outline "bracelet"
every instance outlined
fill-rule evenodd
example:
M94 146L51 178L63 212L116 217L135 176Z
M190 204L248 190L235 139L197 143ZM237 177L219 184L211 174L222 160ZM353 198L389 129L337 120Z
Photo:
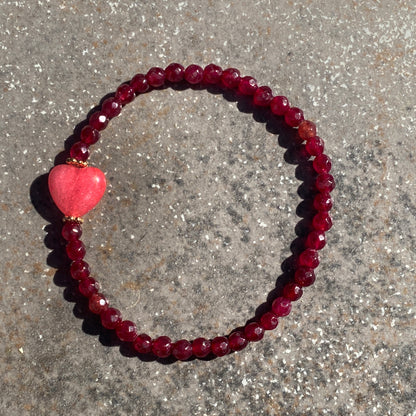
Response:
M316 133L316 124L304 119L302 110L290 106L287 97L274 95L268 86L258 86L256 79L249 76L242 77L236 68L223 69L213 63L203 68L197 65L189 65L186 69L178 63L172 63L165 69L153 67L145 74L137 74L127 83L120 85L113 96L104 100L99 110L91 114L86 125L81 131L79 141L72 145L66 164L57 165L50 171L48 181L51 197L64 216L61 234L66 241L66 253L71 261L70 274L78 283L79 292L88 299L89 310L93 313L99 315L104 328L114 330L120 341L130 343L138 354L152 354L159 358L174 357L179 360L186 360L192 357L223 356L233 351L243 350L249 343L261 340L266 330L273 330L278 324L278 319L290 314L292 303L302 296L303 288L312 285L315 280L314 270L319 264L319 252L326 244L325 232L331 228L332 222L329 212L332 207L331 191L335 188L334 177L330 175L331 161L324 153L324 142ZM90 147L100 139L100 132L106 128L110 120L119 115L123 107L140 94L178 83L182 83L191 86L214 87L242 96L251 97L254 107L262 107L283 120L290 128L297 128L297 141L302 144L307 159L313 157L313 191L311 199L314 214L302 243L302 250L296 258L296 263L289 282L285 284L279 296L274 299L269 309L259 319L233 331L228 336L218 336L211 339L200 337L190 341L183 339L173 342L168 336L160 336L154 339L139 331L132 321L123 319L119 310L110 306L106 297L101 293L99 284L90 274L90 267L84 260L86 249L80 238L82 234L82 217L100 201L105 192L106 184L104 173L96 167L89 167L87 161L90 155Z

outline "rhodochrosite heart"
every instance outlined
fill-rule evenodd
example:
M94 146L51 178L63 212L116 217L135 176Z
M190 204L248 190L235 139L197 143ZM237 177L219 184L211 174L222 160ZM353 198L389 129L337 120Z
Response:
M104 194L106 186L105 174L99 169L95 167L89 167L81 168L70 165L62 164L54 167L49 174L48 183L51 196L56 205L65 216L81 217L96 206Z

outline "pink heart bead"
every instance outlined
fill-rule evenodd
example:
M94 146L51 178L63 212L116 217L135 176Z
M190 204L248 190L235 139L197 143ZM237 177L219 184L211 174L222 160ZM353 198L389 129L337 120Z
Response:
M49 190L53 200L62 213L66 216L81 217L95 207L101 199L104 194L106 186L105 174L99 169L95 167L89 167L81 168L70 165L62 164L56 166L50 171L48 180Z

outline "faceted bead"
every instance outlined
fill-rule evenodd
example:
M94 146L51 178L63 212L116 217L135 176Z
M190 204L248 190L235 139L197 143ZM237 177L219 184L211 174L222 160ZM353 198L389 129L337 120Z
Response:
M276 328L278 324L278 319L277 315L270 311L265 313L261 316L260 323L260 325L266 330L272 330Z
M331 160L328 156L324 154L319 154L321 155L316 156L314 160L313 161L313 167L316 173L328 173L331 169L332 165Z
M136 351L141 354L147 354L151 352L152 350L152 341L150 336L146 334L139 334L133 343L133 346Z
M211 348L213 353L218 357L224 356L230 352L230 348L229 343L227 338L222 336L218 336L220 337L215 337L211 342Z
M250 322L252 323L247 324L244 329L244 334L248 341L250 341L254 342L259 341L263 338L264 334L264 329L259 323L255 322Z
M238 86L238 90L241 94L249 96L254 95L258 88L257 80L254 78L250 76L246 76L242 78L241 78L240 82Z
M316 125L312 122L308 120L303 120L299 125L298 129L298 133L301 139L306 140L316 136Z
M296 107L291 107L286 111L284 115L286 124L291 127L297 127L304 120L303 111L300 109Z
M176 83L182 81L184 78L185 69L184 68L181 64L177 63L171 63L165 70L165 74L166 78L169 82Z
M81 141L88 145L88 146L94 144L99 140L100 136L100 132L89 125L85 125L81 131L80 135Z
M74 261L83 259L86 253L86 249L83 243L79 240L75 240L73 241L69 241L66 246L66 251L69 258Z
M128 84L121 84L117 89L115 94L115 98L123 105L125 105L133 101L135 97L134 89Z
M335 181L332 175L331 175L327 173L321 173L320 175L319 173L315 181L315 185L317 189L321 192L331 192L335 187Z
M145 75L143 74L136 74L131 80L129 84L133 89L135 93L144 93L149 90L149 84Z
M177 359L183 361L189 359L192 355L192 347L191 343L187 340L185 339L181 339L183 340L176 341L173 345L172 351L172 355Z
M299 265L301 266L305 266L313 269L319 266L319 255L317 251L309 248L305 250L299 255Z
M146 75L146 79L147 79L149 85L156 88L160 87L164 84L165 80L165 72L162 68L158 67L153 67L151 68L150 68Z
M109 119L113 118L117 116L121 113L122 107L122 101L115 97L110 97L103 101L101 108L101 110ZM134 91L133 94L134 96Z
M80 141L73 144L70 150L70 156L71 158L75 158L76 160L86 162L90 154L88 146L88 145L81 141Z
M78 280L82 280L90 276L90 268L88 263L82 260L78 260L71 263L70 270L71 275L73 279Z
M302 288L297 284L293 282L290 282L285 285L283 289L283 296L291 301L295 301L299 299L302 296L303 292Z
M328 231L332 226L332 220L328 212L324 211L320 211L313 217L312 224L315 230L326 231Z
M185 80L189 83L193 85L200 83L203 79L203 70L199 65L191 64L186 68L184 76Z
M299 267L295 272L294 279L296 284L300 286L301 287L306 287L312 285L315 281L315 274L313 269L305 267Z
M135 324L131 321L129 320L123 320L117 325L116 330L117 337L121 340L119 341L128 342L132 342L136 339L138 335L137 332L137 328Z
M284 297L278 297L273 301L272 306L272 312L277 315L275 316L282 317L289 315L289 314L291 310L291 301Z
M206 357L211 351L211 342L207 339L201 337L192 341L192 347L193 353L196 357L201 358Z
M316 137L309 138L306 143L305 147L307 152L312 156L317 156L323 153L324 149L324 141L318 136L314 136Z
M161 336L152 341L152 351L157 357L161 358L165 358L169 356L171 354L172 350L172 343L170 338L166 336Z
M265 107L269 106L273 98L273 94L271 89L267 86L260 86L256 91L253 98L253 101L256 106Z
M208 84L214 85L219 83L221 79L222 73L222 68L214 64L209 64L204 68L203 75L203 81Z
M86 297L90 297L94 294L98 293L98 292L100 288L99 283L94 279L90 277L84 278L86 279L81 280L78 287L81 294Z
M272 100L270 104L270 108L273 114L277 115L278 116L283 116L288 111L290 107L288 99L284 96L275 96Z
M327 192L322 192L324 193L319 193L315 195L313 202L313 204L314 208L318 211L327 211L331 210L333 204L332 199L329 193Z
M89 124L95 129L99 131L100 131L104 130L107 126L109 122L109 119L103 112L99 111L95 111L89 118Z
M238 69L232 68L228 68L223 71L221 78L223 85L227 88L232 89L237 88L239 84L241 79L240 76L240 72Z
M106 310L108 309L108 301L104 295L99 293L94 293L89 299L89 308L92 313L96 314L100 314Z
M248 345L248 341L247 339L242 331L238 331L234 332L228 336L228 340L230 349L234 351L239 351L243 349Z
M119 310L114 308L110 307L103 312L102 312L100 316L101 318L101 322L104 328L112 330L116 328L122 320L121 314Z
M307 237L306 240L305 244L306 248L310 248L316 250L320 250L325 246L326 242L325 232L316 230L310 232Z
M72 241L79 240L82 234L82 229L80 224L76 222L68 221L64 223L64 224L61 231L61 234L64 239L68 241Z

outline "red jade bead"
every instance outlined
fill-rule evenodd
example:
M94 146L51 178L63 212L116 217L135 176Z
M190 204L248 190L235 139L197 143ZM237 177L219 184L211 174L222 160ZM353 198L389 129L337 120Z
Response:
M84 296L89 298L90 297L94 294L98 293L100 286L98 282L93 278L89 277L86 278L80 281L78 288L79 288L79 292Z
M298 129L298 133L301 139L306 140L316 136L316 127L314 123L308 120L303 120L299 125Z
M291 310L291 301L286 298L281 296L275 299L272 304L272 312L278 317L283 317L289 315L289 314Z
M104 328L112 330L114 329L121 323L122 319L120 311L117 309L109 307L109 308L102 312L100 316L101 318L101 322Z
M332 226L332 220L328 212L322 211L320 211L313 217L312 224L315 230L326 231L328 231Z
M196 357L201 358L203 358L207 356L211 351L211 342L207 339L200 337L192 341L192 347L193 353Z
M330 211L332 207L333 204L332 199L329 193L328 192L324 192L322 193L318 193L314 198L313 204L314 208L318 211Z
M230 348L229 343L227 338L222 336L218 336L220 337L215 337L211 342L211 347L212 351L216 356L220 357L225 355L229 353L230 352Z
M89 299L89 310L95 314L100 314L106 310L108 309L108 301L103 294L98 293L94 293Z
M149 89L149 84L145 75L143 74L136 74L131 80L129 84L133 89L135 93L144 93L148 91Z
M318 174L323 173L327 173L331 170L332 164L330 159L327 155L323 154L319 154L321 155L316 156L314 160L313 161L313 167L314 169Z
M183 340L176 341L173 345L172 351L172 355L177 359L183 361L189 359L192 355L192 346L190 342L188 340L182 339Z
M222 68L214 64L209 64L204 68L203 75L203 81L208 84L214 85L219 83L221 79L222 73Z
M303 111L300 109L296 107L291 107L286 111L284 115L286 124L291 127L297 127L304 120Z
M110 97L103 101L101 108L102 113L106 115L109 119L113 118L117 116L121 113L122 107L122 103L124 103L124 100L121 100L115 97ZM133 93L133 97L134 95L134 91L132 89Z
M90 145L94 144L99 140L100 136L100 132L89 125L85 125L81 131L80 137L82 142L89 146Z
M185 69L184 68L181 64L177 63L171 63L165 70L165 74L166 78L169 82L176 83L182 81L184 78Z
M196 65L192 64L187 67L185 71L184 78L187 82L193 85L200 83L203 79L203 69L198 65Z
M221 80L223 84L226 88L232 89L237 88L239 84L241 79L240 76L240 71L237 69L233 68L229 68L225 70L224 70L222 74Z
M230 349L233 351L239 351L243 349L248 345L248 341L243 332L239 331L236 331L229 335L228 340Z
M335 181L332 175L331 175L327 173L322 173L317 176L317 177L315 181L315 185L317 189L321 192L331 192L335 187Z
M269 311L262 315L260 321L260 325L266 330L272 330L276 328L278 324L278 319L277 315L272 312Z
M133 88L128 84L121 84L117 89L115 94L115 98L123 105L125 105L133 101L135 97L135 94Z
M295 275L294 277L295 283L301 287L306 287L312 285L315 281L316 278L313 269L305 267L300 267L295 271Z
M246 76L242 78L241 79L238 88L238 90L241 94L249 96L255 94L258 88L257 80L250 76Z
M161 336L152 341L152 351L157 357L161 358L165 358L171 355L172 349L172 343L170 338L166 336Z
M109 119L103 112L99 111L95 111L89 118L89 124L95 129L99 131L100 131L104 130L107 126L109 122Z
M64 239L68 241L72 241L79 240L82 234L82 230L80 224L79 224L75 222L67 221L63 226L61 232L61 234Z
M310 268L314 268L318 267L319 263L319 255L317 251L309 248L305 250L299 255L299 265L301 266L305 266Z
M133 322L128 320L124 320L119 323L115 329L116 329L116 334L120 341L127 342L132 342L138 337L136 325Z
M88 263L82 260L78 260L71 263L70 270L71 276L76 280L82 280L90 276L90 268Z
M283 291L283 296L293 302L297 300L302 296L303 292L302 288L297 284L293 282L292 282L285 285Z
M88 145L81 141L80 141L73 144L70 150L70 157L76 159L76 160L86 162L90 155Z
M324 149L324 142L320 137L316 136L315 137L309 138L306 143L305 147L307 152L312 156L317 156L323 153Z
M152 350L152 343L151 338L149 335L145 334L139 334L133 343L133 347L138 353L143 354L147 354L151 352Z
M247 324L244 329L244 334L248 341L254 342L259 341L263 338L264 334L264 329L259 323L255 322L250 322L252 323Z
M66 246L66 251L69 258L74 261L83 259L86 253L86 250L84 244L79 240L75 240L73 241L69 241L67 245Z
M269 106L273 98L272 90L267 86L260 86L255 92L253 99L253 101L256 106L265 107Z
M320 250L324 247L326 243L326 239L325 234L323 231L315 230L309 233L306 239L305 244L306 248L310 248L316 250Z
M163 85L165 81L165 72L162 68L158 67L154 67L150 68L146 75L146 79L147 79L149 85L156 88L159 87L163 86Z
M270 108L272 113L278 116L283 116L288 111L290 107L288 99L284 96L275 96L270 103Z

